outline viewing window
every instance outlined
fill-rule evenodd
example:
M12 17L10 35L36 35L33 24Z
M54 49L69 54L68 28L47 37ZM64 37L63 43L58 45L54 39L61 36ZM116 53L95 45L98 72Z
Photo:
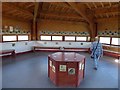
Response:
M28 40L28 35L18 35L18 40Z
M87 39L87 37L76 37L76 41L86 41Z
M100 37L100 43L110 44L110 37Z
M58 40L62 41L62 36L52 36L52 40Z
M111 44L116 45L120 45L119 40L120 42L120 38L112 38L112 40Z
M65 41L75 41L75 36L65 36Z
M43 40L51 40L51 36L40 36L40 39Z
M3 36L3 41L16 41L17 40L16 35L13 35L9 36Z

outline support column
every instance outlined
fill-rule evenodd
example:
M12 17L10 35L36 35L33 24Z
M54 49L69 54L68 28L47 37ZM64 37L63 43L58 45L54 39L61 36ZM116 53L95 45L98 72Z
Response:
M37 40L37 22L35 21L33 21L32 24L31 36L31 40Z

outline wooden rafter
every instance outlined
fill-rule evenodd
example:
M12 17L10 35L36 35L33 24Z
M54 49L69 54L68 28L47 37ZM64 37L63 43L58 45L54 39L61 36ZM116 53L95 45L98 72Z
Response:
M99 16L95 15L95 19L96 18Z
M35 2L34 15L33 21L34 20L35 22L38 14L39 2Z
M90 10L91 8L91 6L87 3L85 3Z
M96 6L95 2L93 2L94 7L97 8L97 4Z
M69 5L64 2L48 2L51 4L55 6L63 7L70 8L71 8Z
M103 8L104 6L104 5L101 1L100 3Z
M104 5L104 3L102 2L104 6L105 7L102 7L92 8L92 10L99 10L103 9L112 8L115 7L119 8L119 2L115 4L112 4L112 3L114 2L107 3L109 4L108 5ZM110 4L111 3L111 6L110 8L110 5ZM102 5L101 4L101 6L102 6Z
M86 17L85 13L81 12L78 6L73 2L68 2L69 5L81 16L87 21L90 22L90 20ZM82 8L81 7L81 9L82 9Z
M86 16L86 11L84 7L80 5L78 6L80 7L77 6L75 2L67 2L77 13L81 16L88 22L90 27L89 28L90 32L89 30L91 38L94 38L95 36L95 34L93 34L97 31L94 31L94 20L93 22L92 18L88 18L87 14Z
M110 8L112 5L110 1L109 4Z
M104 17L101 13L100 17L103 18Z
M26 6L28 8L35 5L32 4L30 4Z
M52 5L50 3L48 9L49 10L50 9Z
M109 18L109 15L106 13L107 18Z
M41 12L40 15L45 16L57 17L62 18L69 18L80 19L84 20L84 18L80 17L80 16L72 14L57 14L46 12Z
M118 13L119 12L118 7L113 7L109 8L105 8L99 9L94 10L95 14L99 14L110 13Z

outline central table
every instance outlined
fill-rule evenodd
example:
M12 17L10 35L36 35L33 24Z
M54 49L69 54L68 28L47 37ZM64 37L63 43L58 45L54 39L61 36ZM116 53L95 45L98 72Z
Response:
M50 55L48 55L48 76L53 83L57 86L77 86L75 87L79 86L81 81L83 80L85 72L85 56L81 55L77 53L71 52L56 52L58 53L54 53Z

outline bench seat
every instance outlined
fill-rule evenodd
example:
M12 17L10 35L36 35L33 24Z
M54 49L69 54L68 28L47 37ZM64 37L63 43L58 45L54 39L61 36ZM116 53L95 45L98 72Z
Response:
M107 50L103 50L104 54L104 55L111 56L116 58L120 58L120 52L118 52Z
M72 52L79 51L85 51L89 52L90 49L88 48L69 48L71 47L67 48L65 47L61 50L60 48L62 47L43 47L37 46L33 46L33 51L37 51L35 50L40 51L68 51Z
M8 54L15 55L15 50L14 49L10 49L8 50L4 50L0 51L0 55Z

